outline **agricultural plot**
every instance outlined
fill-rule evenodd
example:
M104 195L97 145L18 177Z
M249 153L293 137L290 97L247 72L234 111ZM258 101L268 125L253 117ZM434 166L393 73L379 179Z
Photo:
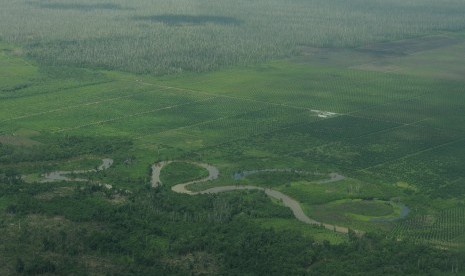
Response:
M364 231L384 231L404 224L398 221L404 201L412 211L405 223L418 217L414 210L435 209L416 199L420 195L443 201L463 199L464 131L462 124L463 80L433 79L423 73L413 74L372 72L335 64L309 64L283 60L242 68L235 68L209 73L159 77L141 76L112 71L64 68L61 72L56 67L38 67L5 50L0 58L1 70L22 72L11 78L1 92L0 113L1 143L10 146L29 146L39 151L59 140L77 136L78 144L90 137L100 137L99 155L111 151L111 145L121 145L127 152L114 151L116 156L95 156L87 149L80 151L73 148L73 153L59 155L56 148L49 148L59 160L115 158L115 166L96 177L124 190L143 186L149 177L148 168L155 162L166 160L180 160L208 162L220 168L219 178L211 182L194 184L190 188L195 191L226 185L248 185L274 189L297 200L306 214L320 221ZM444 229L444 246L458 244L462 237L448 228L461 228L459 220L454 226L439 226L420 235L417 230L394 230L397 235L407 238L419 236L418 241L437 242L435 236ZM39 173L60 166L44 159L25 169L29 157L18 156L20 163L8 163L8 168L22 171L33 182ZM257 218L257 223L265 227L276 224L284 230L293 225L282 221L288 218ZM206 172L180 167L187 175L177 175L168 169L167 179L201 177ZM239 172L258 171L239 179L233 177ZM11 143L12 137L19 137L20 144ZM439 46L428 51L444 50ZM279 202L274 202L273 208L279 208Z
M465 219L463 206L450 208L434 214L420 215L407 220L401 223L393 229L391 235L398 239L409 239L414 240L419 243L430 243L439 247L450 247L456 249L461 249L465 246L464 231Z
M463 187L464 171L463 173L464 139L463 138L442 144L419 151L390 162L368 169L371 173L386 177L392 181L402 181L407 183L436 197L449 198L463 195L464 191Z
M291 64L287 62L274 62L251 69L230 70L202 75L196 78L197 82L188 77L179 79L167 80L172 85L189 89L240 99L296 108L325 111L339 113L354 113L392 103L399 103L425 95L432 91L430 87L434 82L420 78L408 78L402 75L388 75L380 73L366 72L355 70L343 70L336 68L297 64Z
M297 154L307 158L312 157L326 163L332 163L349 171L358 170L363 170L383 163L391 160L395 160L417 152L454 141L457 137L446 134L438 135L426 129L412 126L392 129L388 132L381 132L345 141L339 141L332 144L314 148Z

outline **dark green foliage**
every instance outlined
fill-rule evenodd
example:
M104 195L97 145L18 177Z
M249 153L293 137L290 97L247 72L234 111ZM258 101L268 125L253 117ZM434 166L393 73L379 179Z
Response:
M259 172L246 177L247 183L250 183L254 185L258 185L266 187L271 187L275 186L288 185L292 182L305 180L306 181L311 181L323 179L327 176L323 175L316 175L311 172L299 172L285 171L281 172L277 171L275 172Z
M88 267L81 265L87 256L99 256L101 262L107 262L107 273L142 274L161 273L165 275L192 272L199 273L202 268L214 274L231 275L303 275L350 275L367 274L371 275L416 274L447 272L453 268L462 271L459 261L461 256L455 253L411 244L407 242L401 243L371 235L360 238L352 235L350 242L335 246L325 242L318 242L292 231L265 230L251 223L249 210L260 210L266 216L273 215L269 208L272 204L259 193L238 193L190 198L170 193L151 190L136 191L125 204L115 205L106 202L98 190L88 193L86 197L80 196L82 189L78 188L72 197L55 199L51 201L36 200L37 206L24 206L23 212L46 215L43 219L64 216L65 220L57 223L47 219L49 226L45 227L28 223L29 216L23 216L21 229L13 234L8 232L10 239L1 238L3 243L14 243L19 251L11 264L18 273L36 274L47 273L68 274L72 272L95 273L103 263ZM204 263L186 265L191 256ZM31 251L40 252L42 257L32 255ZM78 206L74 208L66 207L71 205Z
M21 176L21 175L17 170L13 169L4 169L0 167L0 183L4 184L5 185L9 185L13 187L17 184L22 183ZM10 193L14 193L14 190L10 189L11 188L7 188L3 190L2 189L3 194Z
M43 260L41 258L34 260L30 265L29 263L25 270L26 274L33 275L48 274L52 274L56 272L56 265L54 264L49 260Z
M21 147L3 144L0 143L0 163L7 164L12 164L22 162L36 162L54 160L61 160L77 156L88 154L108 155L126 151L132 144L130 140L122 138L110 137L88 137L66 135L62 136L56 135L45 136L35 138L39 141L43 143L42 144L29 147Z
M105 75L97 71L80 68L71 67L63 66L59 67L51 66L44 66L40 68L40 72L46 77L48 78L65 80L69 79L76 80L84 82L90 82L94 84L97 83L101 83L105 81L112 81L107 79Z
M24 263L22 259L18 257L16 261L15 270L17 273L21 273L24 272Z
M29 83L21 83L23 84L18 84L12 87L0 88L0 91L5 92L17 92L19 90L24 89L31 86L33 84Z
M437 274L450 272L454 268L463 266L460 261L463 256L451 252L438 250L423 246L416 246L406 242L401 243L390 240L386 240L376 235L370 235L367 237L353 240L350 244L336 247L335 250L337 258L335 260L333 255L327 261L316 264L313 268L314 275L414 275Z

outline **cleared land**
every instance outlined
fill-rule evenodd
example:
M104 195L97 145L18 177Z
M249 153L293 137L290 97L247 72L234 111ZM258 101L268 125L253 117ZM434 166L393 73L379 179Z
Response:
M331 63L320 65L279 61L246 68L239 68L210 73L158 78L113 72L73 69L67 75L66 68L39 70L21 57L14 56L5 45L1 62L15 65L8 70L12 75L16 70L19 76L6 84L0 95L3 99L0 104L3 137L9 137L19 130L32 130L36 133L49 133L49 137L42 136L32 137L29 143L41 143L53 141L53 137L80 136L123 137L134 141L134 149L131 153L138 162L126 167L122 166L116 174L147 178L146 167L156 161L175 159L198 161L217 165L223 173L216 182L192 185L194 191L219 185L261 185L265 188L271 186L301 202L304 210L320 221L324 221L339 208L333 204L338 200L379 199L387 202L396 197L413 209L432 208L418 201L412 191L445 201L450 197L460 198L465 192L460 188L463 178L463 145L465 137L460 110L465 96L463 82L437 76L433 80L430 74L417 71L405 75L401 72L389 73L360 70ZM392 228L397 222L385 223L370 221L370 217L389 216L381 203L376 214L363 213L364 205L373 203L354 201L347 207L353 211L331 218L329 222L363 230ZM440 52L450 52L450 47L463 44L461 38L442 36L433 48L423 49L421 45L432 38L365 47L371 51L393 47L392 52L420 50ZM270 168L278 170L269 177L265 174L238 179L233 178L235 172L266 170ZM327 175L336 171L347 178L327 183L314 175ZM285 174L291 163L294 171L311 171L317 174ZM411 55L395 57L410 65ZM408 182L407 188L395 184Z

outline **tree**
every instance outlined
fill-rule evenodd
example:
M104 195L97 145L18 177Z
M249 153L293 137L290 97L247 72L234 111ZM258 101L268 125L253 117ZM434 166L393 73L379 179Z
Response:
M23 261L19 256L16 260L16 262L15 269L17 273L21 273L24 272L24 266L25 266Z

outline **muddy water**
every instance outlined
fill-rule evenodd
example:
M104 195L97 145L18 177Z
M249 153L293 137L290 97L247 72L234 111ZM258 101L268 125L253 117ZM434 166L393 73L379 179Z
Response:
M106 159L102 159L102 164L96 169L85 170L67 171L56 171L48 173L43 175L44 179L39 182L43 183L63 181L85 182L89 181L88 179L72 177L73 174L80 174L96 172L108 169L113 165L114 160L108 158ZM112 189L112 185L109 184L99 183L98 184L103 186L108 189Z
M202 163L193 163L208 170L209 174L208 177L198 180L176 185L171 188L173 192L191 195L208 194L212 194L240 190L258 190L263 192L270 197L279 200L287 207L291 209L296 219L304 223L314 225L319 225L324 227L329 230L345 234L349 232L348 228L339 226L322 223L309 217L305 214L298 201L278 191L272 189L255 186L222 186L211 188L197 192L187 190L187 186L196 183L200 183L217 179L219 175L219 170L215 167L211 165ZM163 161L152 166L152 186L156 187L162 184L160 180L160 173L163 167L173 162L174 161ZM339 179L340 175L336 175L330 179ZM355 232L362 234L361 230Z
M171 188L173 192L191 195L206 194L212 194L240 190L258 190L263 192L270 197L281 201L287 207L291 209L296 219L304 223L314 225L319 225L333 231L341 233L348 233L349 229L344 227L322 223L309 217L305 214L298 201L276 190L255 186L223 186L211 188L198 192L194 192L187 189L187 186L196 183L201 183L214 180L219 177L219 170L214 166L205 163L187 162L203 168L208 171L208 176L204 178L176 185ZM88 179L71 177L74 174L81 174L101 171L110 168L113 164L113 159L102 159L102 163L97 169L69 171L57 171L45 174L42 182L73 181L85 182L89 181ZM151 184L153 188L162 185L160 178L161 171L165 166L175 162L182 162L180 161L163 161L152 165ZM328 179L319 182L326 183L338 181L345 177L336 173L331 173ZM246 172L242 177L255 173L261 172L286 171L292 170L279 170L269 169L271 170L254 171ZM112 185L101 183L97 183L111 190ZM355 231L360 234L364 233L360 231Z
M163 161L152 165L152 167L151 186L155 188L161 185L160 176L162 168L167 165L173 162L171 161Z

